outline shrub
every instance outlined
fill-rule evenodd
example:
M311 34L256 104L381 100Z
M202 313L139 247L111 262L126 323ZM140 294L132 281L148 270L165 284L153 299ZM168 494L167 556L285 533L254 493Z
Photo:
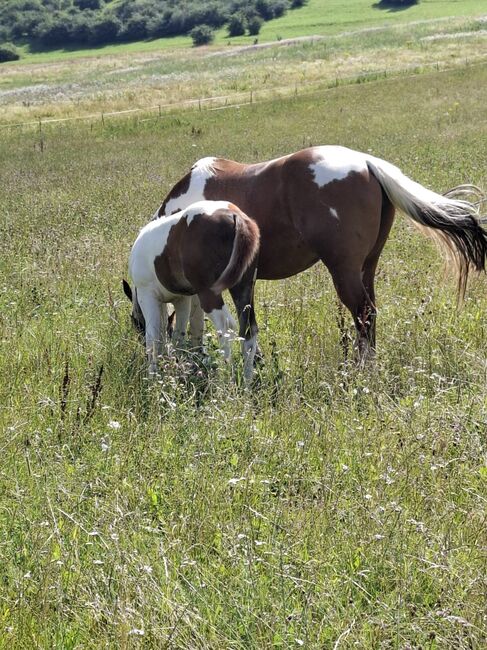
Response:
M73 16L70 32L71 38L74 43L85 44L91 41L94 21L92 16L92 12L88 11Z
M232 37L241 36L245 34L246 24L247 20L244 14L239 12L233 15L230 19L228 23L228 34Z
M189 34L191 36L194 46L200 46L208 44L212 42L214 38L214 33L210 26L206 25L199 25L192 28Z
M49 15L41 22L37 26L34 31L34 35L44 47L54 47L66 45L70 42L71 35L70 24L70 20L68 15L61 12L56 12L52 15Z
M263 21L259 16L254 15L249 18L247 22L248 31L249 35L254 36L258 35L260 31Z
M4 43L0 45L0 63L5 62L17 60L21 57L14 45L10 43Z
M286 13L291 4L289 0L256 0L255 5L255 9L261 17L265 20L269 20L280 17Z
M273 18L278 18L284 15L289 7L287 0L278 0L274 2L271 5L273 13Z
M94 22L90 38L90 42L95 45L102 45L106 43L114 42L122 29L122 23L114 16L107 15Z
M148 37L147 20L145 16L139 13L134 13L126 23L123 28L120 34L123 39L129 41L143 40Z
M87 9L91 10L95 10L100 9L102 3L101 0L73 0L73 4L81 10Z
M379 8L396 7L406 7L418 4L419 0L381 0L374 6L378 6Z

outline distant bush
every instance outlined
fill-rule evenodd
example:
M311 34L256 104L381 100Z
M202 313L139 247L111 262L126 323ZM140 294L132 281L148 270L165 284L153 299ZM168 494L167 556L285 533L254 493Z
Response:
M28 42L32 45L46 49L78 45L101 45L108 43L139 40L187 34L194 28L204 25L214 30L227 24L229 36L241 36L247 32L254 37L259 33L262 22L281 16L290 8L302 6L307 0L186 0L179 2L175 0L67 0L0 0L0 42Z
M277 0L272 4L273 18L277 18L282 16L285 14L289 7L289 3L285 0Z
M242 11L231 16L228 25L228 34L232 37L241 36L245 34L247 22L246 18Z
M122 23L114 16L107 15L96 19L92 27L90 38L90 42L95 45L102 45L106 43L115 42L122 29Z
M212 42L214 38L214 33L210 26L206 25L199 25L192 28L189 34L192 39L194 46L200 46L208 44Z
M91 11L81 12L74 17L70 27L71 38L73 43L84 44L91 42L94 29L94 19Z
M91 10L95 10L99 9L103 4L103 0L73 0L73 4L80 9L83 10L87 9Z
M0 45L0 63L5 62L12 61L20 59L20 55L14 45L10 43L4 43Z
M39 43L44 47L58 47L69 44L72 40L71 33L71 22L67 14L60 12L53 12L52 15L46 15L43 21L38 24L34 30L34 36Z
M260 16L254 15L247 19L247 26L249 35L254 36L258 35L260 31L261 27L263 23L263 19Z
M128 20L119 34L123 40L132 41L143 40L149 36L147 21L147 18L141 13L134 13Z

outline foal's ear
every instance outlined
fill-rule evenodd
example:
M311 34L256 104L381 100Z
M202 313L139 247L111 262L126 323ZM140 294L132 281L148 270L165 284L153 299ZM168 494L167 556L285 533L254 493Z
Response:
M124 292L128 299L132 302L132 291L130 286L126 280L124 278L122 282Z

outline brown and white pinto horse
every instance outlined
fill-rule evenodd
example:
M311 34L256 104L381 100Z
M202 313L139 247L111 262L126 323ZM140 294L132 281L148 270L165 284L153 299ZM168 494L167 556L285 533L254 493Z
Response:
M356 350L363 360L375 347L376 303L374 281L377 264L391 228L396 208L400 209L428 234L441 244L457 266L460 292L464 292L469 269L484 270L487 250L487 234L480 224L475 204L446 197L429 190L405 176L397 167L379 158L338 146L317 146L262 163L244 164L219 158L205 158L198 161L167 195L156 216L169 215L199 199L223 199L233 201L258 223L261 236L256 277L269 280L285 278L297 274L321 260L330 271L339 298L352 314L357 332ZM255 340L257 329L254 312L252 268L231 291L237 306L242 336L247 340ZM202 312L196 310L190 322L194 337L203 332Z
M165 345L167 322L166 302L172 302L176 310L175 340L178 345L185 334L190 313L191 295L196 295L202 307L216 327L224 357L228 359L230 355L230 339L232 332L236 332L236 324L222 298L222 292L238 283L257 255L259 243L259 229L255 222L250 219L236 206L225 201L200 201L166 219L151 220L140 232L131 250L129 262L129 273L134 284L134 292L127 282L123 281L124 291L133 304L132 319L135 327L145 338L145 344L149 360L149 374L157 373L157 360L161 344ZM251 379L256 342L242 341L245 380Z

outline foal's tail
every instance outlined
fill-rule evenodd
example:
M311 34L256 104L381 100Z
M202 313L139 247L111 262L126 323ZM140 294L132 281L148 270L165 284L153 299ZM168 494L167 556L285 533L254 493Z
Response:
M487 231L482 228L478 210L474 204L464 200L455 200L429 190L407 177L396 166L377 158L367 155L367 164L370 172L379 182L392 204L414 220L417 226L440 246L446 254L448 259L454 262L458 275L458 288L460 296L464 294L470 268L472 267L478 271L485 270L487 250Z
M232 287L239 282L245 272L254 260L258 252L260 240L260 232L256 222L252 220L245 214L235 206L230 204L231 211L234 221L234 239L232 252L228 263L221 276L212 287L213 293L220 293L224 290Z

